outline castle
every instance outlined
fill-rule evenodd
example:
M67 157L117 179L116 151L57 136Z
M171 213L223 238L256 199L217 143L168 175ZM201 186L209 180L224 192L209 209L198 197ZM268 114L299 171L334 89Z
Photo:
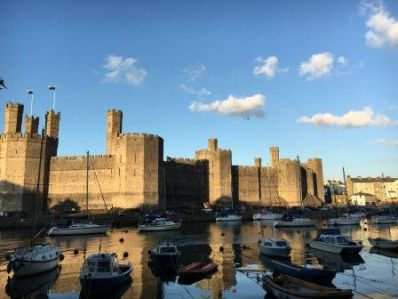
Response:
M119 110L108 110L107 115L106 154L90 156L88 171L89 209L104 209L104 206L118 208L135 208L144 206L191 207L202 207L205 203L231 206L231 203L264 206L284 206L321 205L324 201L322 160L318 158L310 159L305 163L289 159L279 159L279 147L270 147L270 167L263 167L261 158L255 158L253 166L232 165L232 151L219 148L217 139L208 139L208 148L196 151L194 159L178 158L163 158L163 139L158 135L135 133L122 133L123 112ZM17 103L5 104L4 132L0 136L0 211L19 211L32 212L35 204L37 180L40 170L40 180L39 189L42 208L59 208L69 203L79 209L86 209L86 198L87 160L86 156L57 157L59 137L60 113L50 110L45 114L44 135L39 134L39 118L32 116L23 116L24 105ZM24 134L22 130L22 123L23 117L25 124ZM40 152L42 157L40 166Z

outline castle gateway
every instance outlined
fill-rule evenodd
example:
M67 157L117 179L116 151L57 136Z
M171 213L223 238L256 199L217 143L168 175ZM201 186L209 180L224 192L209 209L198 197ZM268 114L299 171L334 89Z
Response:
M270 167L263 167L260 158L255 158L253 166L232 165L232 151L219 148L217 139L209 139L207 149L197 150L194 159L178 158L163 158L163 139L158 135L134 133L122 133L122 125L123 113L119 110L108 110L107 115L106 154L90 156L88 173L89 209L120 208L136 208L144 206L162 206L166 203L168 208L182 206L201 207L206 203L230 206L232 200L236 203L269 206L300 206L302 202L306 205L319 205L324 202L322 160L318 158L310 159L303 164L296 160L279 158L279 147L270 147ZM34 206L38 174L40 167L40 198L44 208L65 208L86 209L86 178L87 160L86 156L57 156L59 136L60 113L51 110L46 113L44 136L38 133L39 118L31 116L23 116L23 105L18 103L6 103L5 108L5 117L4 132L0 136L0 211L18 211L33 212ZM23 118L26 125L22 133ZM40 151L42 156L40 165Z

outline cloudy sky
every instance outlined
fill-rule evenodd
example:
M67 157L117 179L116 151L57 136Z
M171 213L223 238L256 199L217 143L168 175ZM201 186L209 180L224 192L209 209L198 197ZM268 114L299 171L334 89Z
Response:
M8 89L0 91L0 104L10 101L22 101L30 114L30 102L25 90L33 88L35 99L33 113L43 118L44 111L51 108L51 95L47 88L50 83L57 86L56 110L62 113L59 155L81 155L88 149L94 153L103 153L105 149L105 118L107 108L118 108L124 111L124 131L155 133L165 138L165 156L193 157L196 149L206 147L208 137L219 137L219 146L233 150L233 163L252 165L257 156L268 162L268 146L279 145L282 156L304 160L311 157L323 157L325 175L329 178L341 178L341 167L345 165L347 174L367 176L385 175L398 176L398 6L396 1L331 0L327 1L116 1L31 1L4 1L0 11L0 75L5 79ZM0 120L3 124L4 113L0 113Z

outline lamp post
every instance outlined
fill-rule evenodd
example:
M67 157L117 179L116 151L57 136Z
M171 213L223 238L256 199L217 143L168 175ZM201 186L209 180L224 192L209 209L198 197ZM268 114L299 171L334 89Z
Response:
M55 100L56 86L54 85L49 85L48 88L50 90L53 92L53 97L52 110L55 111Z
M28 89L27 92L28 96L29 94L31 98L30 116L34 115L33 114L33 102L34 100L33 91L32 89Z

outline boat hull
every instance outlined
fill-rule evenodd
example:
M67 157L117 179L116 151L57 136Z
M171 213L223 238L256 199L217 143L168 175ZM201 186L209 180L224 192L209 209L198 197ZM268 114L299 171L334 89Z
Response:
M334 244L331 244L318 241L314 240L310 240L309 243L311 248L336 254L346 255L351 254L357 254L362 250L362 246L360 245L352 245L338 246Z
M398 240L396 241L389 240L375 239L370 238L368 239L371 245L377 248L383 249L392 250L398 249Z
M352 218L348 218L350 219L344 218L333 218L329 220L329 224L332 225L337 226L354 225L359 225L360 221L360 218L358 217L354 217Z
M149 232L162 231L177 230L181 228L181 223L173 223L175 224L165 225L139 225L138 227L138 231L141 232Z
M275 227L308 227L313 226L317 223L316 222L315 220L307 219L301 219L299 220L295 219L292 221L282 221L284 220L275 221L274 224Z
M92 295L111 290L116 289L131 279L130 275L132 270L132 265L123 265L125 266L120 265L119 268L124 268L125 271L119 275L110 277L87 277L89 276L80 277L80 282L83 292Z
M216 217L216 221L219 222L236 221L241 221L242 217L243 216L237 215L227 215L229 216L224 216Z
M283 218L284 216L284 214L272 213L266 214L258 213L253 215L253 220L278 220Z
M98 225L94 227L86 227L72 228L68 227L64 228L58 227L53 227L49 230L48 235L51 236L64 236L77 235L98 234L103 234L107 232L111 226L107 225Z
M273 257L285 258L289 257L291 250L290 248L277 248L273 247L265 246L262 244L260 244L260 250L261 254L262 254Z
M393 224L397 223L397 219L390 217L372 217L371 219L371 223L374 224Z
M48 272L58 267L59 263L59 256L55 258L50 260L42 261L34 261L19 259L15 259L10 262L12 265L12 272L13 270L15 276L18 277L25 277L43 273Z
M292 263L287 261L283 261L271 260L270 265L274 270L274 274L276 270L276 272L294 277L315 283L325 285L330 285L332 281L336 276L336 272L327 270L306 268L307 267L292 264Z

